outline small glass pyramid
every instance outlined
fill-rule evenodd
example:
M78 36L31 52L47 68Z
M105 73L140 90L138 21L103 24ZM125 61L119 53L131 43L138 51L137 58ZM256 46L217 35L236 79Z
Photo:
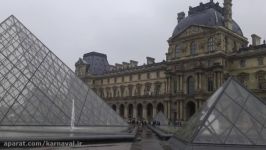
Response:
M208 99L206 103L199 112L194 115L187 123L184 127L180 129L170 141L180 147L183 147L183 149L187 149L191 148L195 149L199 149L204 147L206 149L215 149L230 145L230 149L244 149L253 145L252 149L261 148L261 147L266 148L266 126L265 128L266 120L266 103L257 97L244 87L235 79L231 77Z
M11 16L0 24L0 126L69 126L71 125L76 127L89 126L127 126L128 124L118 115L99 97L80 80L71 69L70 69L52 52L37 38L18 20L13 16Z
M161 112L156 113L158 114L153 118L153 121L157 121L161 123L159 124L164 126L168 125L169 120L168 122L168 120L164 114L164 113L160 111Z

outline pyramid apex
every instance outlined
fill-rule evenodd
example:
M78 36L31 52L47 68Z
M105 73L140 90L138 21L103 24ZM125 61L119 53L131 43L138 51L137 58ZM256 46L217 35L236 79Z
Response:
M178 131L175 135L176 140L186 141L188 146L193 143L202 144L207 144L205 143L224 145L225 147L232 144L237 145L262 145L266 147L266 139L260 137L266 137L266 129L265 125L266 115L266 105L264 101L263 101L245 87L234 77L229 77L225 83L208 99L198 113L191 117L191 118L183 128ZM251 127L255 127L251 130Z

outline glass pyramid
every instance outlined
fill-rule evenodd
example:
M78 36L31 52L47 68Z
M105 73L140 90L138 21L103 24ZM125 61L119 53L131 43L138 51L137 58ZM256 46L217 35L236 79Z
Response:
M52 52L37 38L18 20L13 16L11 16L0 24L0 126L67 126L74 125L75 127L88 126L127 126L128 124L118 115L99 97L80 80L71 69L70 69Z
M235 146L240 149L240 144L244 148L251 146L260 147L266 148L266 106L265 102L260 99L253 94L244 87L235 79L231 77L210 97L200 111L191 118L184 127L179 130L171 140L171 142L176 144L185 149L184 146L188 148L199 149L205 146L205 150L210 148L215 150L214 145L219 145L218 147L231 145L231 150Z
M164 112L163 114L160 110L160 113L159 111L155 117L154 117L153 121L159 121L160 123L160 125L164 126L168 125L168 121L169 122L165 115L164 116Z

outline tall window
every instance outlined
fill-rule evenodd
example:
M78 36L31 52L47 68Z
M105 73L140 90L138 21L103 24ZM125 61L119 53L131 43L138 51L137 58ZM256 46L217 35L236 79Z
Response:
M175 77L174 81L173 85L174 83L174 92L176 95L177 91L177 79Z
M241 61L240 59L240 67L243 67L241 68L246 67L246 60L242 59Z
M141 84L137 84L136 87L135 95L138 96L142 95L141 94Z
M161 77L160 76L160 71L157 71L156 74L157 78Z
M128 85L128 92L129 90L128 96L132 96L133 94L132 95L133 91L132 93L133 87L132 85Z
M113 87L113 97L117 97L117 87Z
M208 77L208 91L211 92L214 90L213 84L213 80L212 77Z
M148 72L147 75L147 79L150 79L150 72Z
M180 57L180 47L177 45L175 49L175 55L176 57Z
M208 46L207 44L208 51L209 53L214 51L214 38L212 37L211 36L208 40Z
M138 74L138 80L141 80L141 74Z
M160 83L156 83L155 88L154 90L156 91L154 91L156 96L160 95L161 84Z
M147 83L145 84L144 95L150 95L151 94L150 91L151 87L151 83Z
M191 75L189 78L188 76L187 83L187 92L189 96L193 96L195 93L195 82L193 77Z
M195 41L191 43L190 52L191 55L196 55L196 48L197 46Z
M266 72L264 71L258 71L257 73L258 85L259 89L266 89Z
M258 60L258 65L264 65L264 58L263 57L259 57Z

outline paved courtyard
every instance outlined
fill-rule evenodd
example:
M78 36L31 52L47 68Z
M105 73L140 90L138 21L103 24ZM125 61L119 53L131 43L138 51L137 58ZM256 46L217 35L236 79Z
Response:
M35 148L24 148L26 150L30 149L31 150L73 150L71 149L78 150L172 150L168 147L167 142L168 141L163 141L158 138L151 130L146 127L139 127L137 135L136 141L132 143L116 143L100 144L84 145L72 147L55 147ZM24 149L22 148L17 148L13 150L19 150Z

